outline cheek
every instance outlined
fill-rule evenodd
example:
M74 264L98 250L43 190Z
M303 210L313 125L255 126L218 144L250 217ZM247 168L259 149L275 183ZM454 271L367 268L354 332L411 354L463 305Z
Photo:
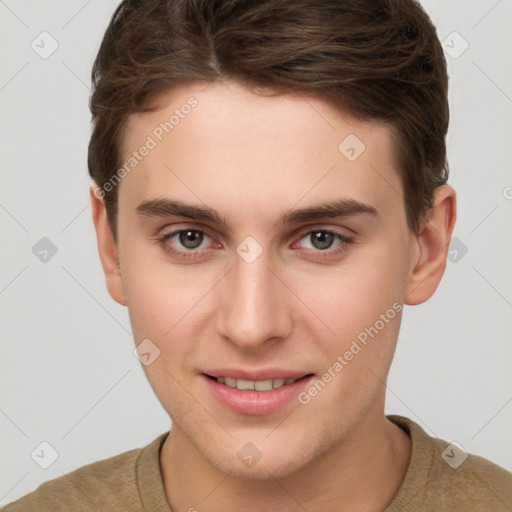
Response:
M137 342L142 338L161 338L172 325L174 308L172 306L175 301L172 292L161 279L157 279L158 275L154 272L148 272L144 271L134 272L128 269L124 277L126 299L135 340Z
M150 340L150 352L158 354L151 364L143 365L143 369L156 395L167 411L187 408L187 400L183 398L183 391L179 383L183 381L183 367L189 367L190 357L197 348L194 333L199 327L193 320L199 311L194 307L198 302L197 294L201 295L200 285L194 291L183 274L167 265L153 265L149 267L144 266L134 251L125 262L124 269L125 288L129 313L135 344L148 343L144 340Z
M205 298L213 285L215 276L199 271L194 265L186 266L171 265L162 254L134 250L124 260L122 271L129 314L135 343L140 344L142 340L149 339L156 344L160 351L159 363L163 363L168 370L172 371L180 362L184 364L197 348L197 344L200 339L197 333L204 328L204 309L209 302ZM150 265L144 262L151 261Z
M289 277L297 283L298 294L304 302L324 324L331 336L343 339L345 343L355 337L366 328L374 325L381 315L389 311L388 317L395 317L396 309L392 305L402 302L407 262L400 254L396 254L396 244L373 244L362 250L354 251L346 261L327 270L322 268L314 277L297 272ZM329 335L322 338L329 341Z
M162 337L174 324L186 299L186 292L183 274L179 268L174 267L165 261L165 255L162 250L156 247L148 246L148 242L126 234L120 245L120 256L121 270L128 309L136 341L141 337Z

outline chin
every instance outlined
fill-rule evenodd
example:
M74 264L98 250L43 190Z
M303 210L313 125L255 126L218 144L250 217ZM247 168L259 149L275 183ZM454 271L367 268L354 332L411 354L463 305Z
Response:
M238 460L228 459L223 460L217 464L211 460L210 461L218 470L225 474L229 474L230 477L243 480L264 481L286 478L302 468L305 462L300 456L297 459L279 460L275 458L265 460L263 457L251 467L247 467Z
M291 435L286 439L280 438L257 441L253 444L245 441L230 443L224 446L218 444L215 451L208 449L203 452L203 456L219 471L233 478L258 481L278 479L283 479L302 469L310 463L324 451L322 447L314 444L314 439L304 439L302 443ZM256 446L262 447L260 451Z

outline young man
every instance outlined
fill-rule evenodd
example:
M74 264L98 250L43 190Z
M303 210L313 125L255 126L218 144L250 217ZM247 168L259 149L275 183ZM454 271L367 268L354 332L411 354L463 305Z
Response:
M122 2L105 35L93 72L94 92L91 100L94 128L89 149L93 218L107 287L114 300L128 307L136 346L150 384L172 421L172 428L147 446L89 465L48 483L4 509L8 511L109 510L195 512L264 511L512 511L512 475L489 461L431 437L409 418L384 415L385 384L398 336L403 306L423 303L433 295L445 271L447 250L456 218L456 194L447 182L445 143L448 119L446 62L432 22L415 0L290 0L247 2L239 0L155 0Z

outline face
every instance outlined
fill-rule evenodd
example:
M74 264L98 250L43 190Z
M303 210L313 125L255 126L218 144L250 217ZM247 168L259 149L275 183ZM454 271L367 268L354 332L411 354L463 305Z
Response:
M173 422L172 434L183 438L214 467L226 473L251 478L287 475L340 445L359 426L383 413L384 386L399 330L402 306L419 249L417 240L407 229L402 183L394 165L389 126L347 118L315 97L286 94L277 96L258 95L233 82L181 86L161 97L156 112L131 115L124 142L125 161L134 158L118 187L118 249L120 272L109 279L109 289L114 298L128 307L136 345L143 343L151 363L144 367L149 382Z

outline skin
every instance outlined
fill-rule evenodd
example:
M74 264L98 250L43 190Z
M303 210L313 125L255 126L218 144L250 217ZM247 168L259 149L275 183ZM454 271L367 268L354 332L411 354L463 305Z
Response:
M199 103L118 185L118 243L114 241L103 203L91 186L91 201L100 257L111 297L128 308L136 345L148 337L159 348L160 356L144 370L153 389L172 421L172 429L161 451L160 460L166 494L173 511L254 511L384 510L396 494L405 475L412 448L408 435L384 417L385 383L397 341L401 311L306 405L294 400L273 413L260 416L241 415L224 407L207 391L199 375L207 369L225 366L254 369L273 367L299 370L321 377L366 327L372 326L395 303L413 305L427 301L435 291L446 268L446 254L456 218L456 194L449 185L440 186L418 235L408 231L401 180L394 164L389 125L344 116L316 97L297 94L258 95L233 81L221 83L183 85L160 96L155 112L130 115L124 142L125 157L141 146L152 131L193 95ZM278 224L282 213L339 200L350 199L373 206L379 213ZM145 200L168 198L213 209L226 219L227 225L182 217L140 215L136 208ZM156 237L181 229L199 229L207 231L199 249L187 249L176 235L164 243L182 254L169 254ZM352 163L337 148L350 133L365 143L366 150ZM264 249L256 260L248 264L235 249L249 235ZM244 465L236 454L248 441L254 444L263 456L252 468ZM318 249L309 234L324 230L335 232L331 247ZM352 238L352 243L341 242L336 233Z

